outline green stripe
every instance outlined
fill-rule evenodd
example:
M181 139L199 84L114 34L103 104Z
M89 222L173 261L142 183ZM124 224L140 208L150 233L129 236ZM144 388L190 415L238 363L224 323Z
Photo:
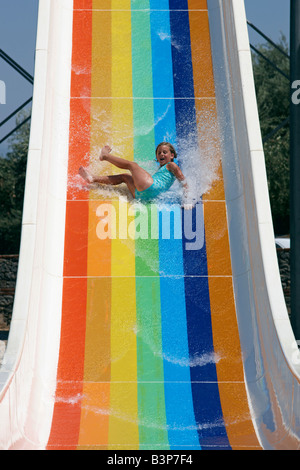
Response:
M136 211L136 236L135 251L136 273L137 339L138 406L140 449L168 448L168 440L166 428L165 398L164 394L161 323L159 265L158 238L151 238L151 219L157 221L157 211L154 206L144 206L142 211ZM132 44L133 96L137 98L146 98L153 97L150 17L150 13L134 11L132 15ZM134 159L148 170L147 162L153 160L155 147L153 99L134 99L133 103L134 123ZM145 10L149 8L149 0L143 0ZM136 1L132 0L132 9Z

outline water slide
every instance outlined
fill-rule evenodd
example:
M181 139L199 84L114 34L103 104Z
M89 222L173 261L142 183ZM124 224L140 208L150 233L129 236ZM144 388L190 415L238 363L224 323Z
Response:
M279 277L243 0L40 0L33 104L18 277L12 323L5 357L0 372L0 449L66 449L133 450L300 449L300 361L296 342L292 332ZM81 165L100 175L115 174L120 170L99 159L99 148L108 143L116 155L136 162L152 173L156 171L155 148L162 141L171 141L179 154L177 161L189 183L189 196L193 209L184 208L181 186L177 182L160 198L144 205L131 198L125 187L107 187L86 183L77 173Z

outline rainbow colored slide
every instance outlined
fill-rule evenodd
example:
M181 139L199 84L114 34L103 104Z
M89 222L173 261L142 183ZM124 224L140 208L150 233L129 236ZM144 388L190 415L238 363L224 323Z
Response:
M282 291L276 255L243 0L40 0L34 95L18 278L9 342L0 373L0 449L95 450L221 450L300 449L300 363L297 345L292 332ZM162 141L170 141L178 151L178 162L189 183L193 209L184 209L180 185L175 183L169 192L148 204L137 203L126 191L126 187L108 187L86 184L77 173L81 164L97 174L116 174L119 170L98 158L101 146L109 144L116 155L136 162L152 173L156 170L155 147Z

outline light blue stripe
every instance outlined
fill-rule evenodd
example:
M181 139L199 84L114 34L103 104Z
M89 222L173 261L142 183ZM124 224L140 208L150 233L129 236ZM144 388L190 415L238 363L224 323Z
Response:
M159 246L162 328L162 337L164 369L166 411L170 449L200 449L193 408L190 374L185 302L185 292L183 270L182 239L163 239L160 232ZM176 133L175 110L173 95L173 78L170 28L168 11L151 12L152 63L153 77L153 92L154 98L164 98L154 100L155 134L156 145L160 142L166 140L176 145ZM169 2L165 0L159 0L159 6L161 10L169 10ZM150 10L157 8L158 0L150 0ZM165 217L170 209L161 207L160 216ZM177 206L174 211L180 212L181 207Z
M154 99L155 130L156 140L156 145L162 141L169 141L176 146L176 133L175 110L173 84L172 55L171 52L171 36L169 22L169 11L151 11L151 18L152 55L153 85L153 97L162 99ZM160 0L161 8L168 8L168 1ZM155 1L150 1L151 10L153 4L158 3Z

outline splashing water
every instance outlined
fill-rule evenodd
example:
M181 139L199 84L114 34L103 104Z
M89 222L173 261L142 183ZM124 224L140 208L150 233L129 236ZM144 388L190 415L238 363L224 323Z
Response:
M178 163L189 185L189 197L194 203L199 202L204 194L208 193L219 177L218 173L221 160L221 144L215 112L208 103L197 115L198 130L196 134L192 132L177 141ZM74 190L83 188L93 192L89 195L93 199L117 199L121 197L126 197L130 203L135 203L125 184L118 186L109 186L96 184L86 186L77 174L70 183ZM89 162L89 171L93 174L107 175L120 173L119 169L104 161L99 162L99 148L92 149L92 154L82 159ZM158 204L164 203L181 204L183 199L183 191L179 182L175 181L170 190L158 196L154 202ZM124 154L124 142L133 137L130 131L127 136L120 136L113 145L113 153L121 157L128 158ZM152 175L158 170L158 165L155 161L154 148L153 155L141 163L142 167ZM157 123L150 127L136 127L136 136L142 137L152 133ZM99 116L99 113L94 113L93 119L96 123L99 118L103 131L103 116ZM162 140L172 142L166 130L166 135L162 136ZM165 116L157 119L159 123ZM190 127L187 122L185 128ZM169 106L165 114L168 112Z

